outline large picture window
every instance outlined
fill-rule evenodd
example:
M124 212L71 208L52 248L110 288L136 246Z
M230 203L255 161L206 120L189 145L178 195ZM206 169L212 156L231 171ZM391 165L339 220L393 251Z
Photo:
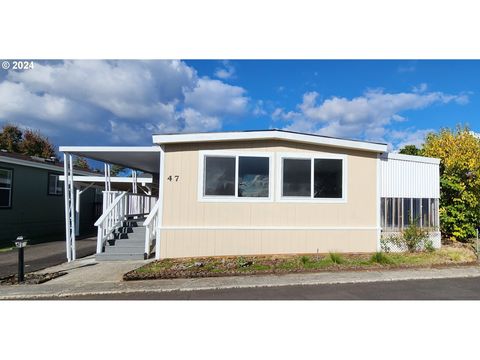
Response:
M293 158L283 157L281 167L282 175L281 194L283 198L327 199L344 199L344 160L335 158Z
M204 155L203 184L203 198L206 199L210 198L214 199L225 198L249 198L268 199L270 196L270 157L266 156L248 155L208 155Z
M56 195L58 196L63 195L63 181L60 181L60 176L59 174L49 173L48 176L48 195Z
M10 169L0 168L0 208L10 208L12 205L12 188L13 170Z

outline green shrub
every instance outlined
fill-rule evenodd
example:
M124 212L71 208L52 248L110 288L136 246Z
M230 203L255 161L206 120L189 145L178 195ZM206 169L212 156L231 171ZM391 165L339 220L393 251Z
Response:
M422 228L417 225L418 220L412 221L410 218L410 224L403 230L402 235L402 239L405 246L409 252L415 252L421 250L422 246L428 239L428 231Z
M382 252L375 252L377 253L373 254L370 260L372 263L385 264L389 264L393 262Z
M344 260L340 254L331 252L330 251L329 256L331 261L336 264L340 264L344 263Z
M431 239L427 238L424 242L423 246L424 250L428 252L432 252L436 250L435 249L433 245L433 241Z
M302 256L300 259L301 263L305 266L306 265L310 262L310 258L307 256Z

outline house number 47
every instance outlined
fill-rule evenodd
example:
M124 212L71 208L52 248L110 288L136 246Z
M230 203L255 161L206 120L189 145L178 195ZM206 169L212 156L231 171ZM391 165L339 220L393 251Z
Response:
M171 175L167 177L167 180L171 182L173 181L178 182L179 178L179 175Z

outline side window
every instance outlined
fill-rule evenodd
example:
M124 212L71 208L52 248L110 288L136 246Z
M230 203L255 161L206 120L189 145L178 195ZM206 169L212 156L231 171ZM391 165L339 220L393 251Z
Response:
M311 159L287 159L283 159L283 174L282 195L286 197L311 197Z
M269 198L269 157L260 157L240 156L238 160L238 197L260 197Z
M52 173L48 173L48 195L63 195L63 181L60 181L59 178L60 175Z
M0 208L10 208L12 205L12 189L13 181L12 183L13 175L13 170L10 169L0 168Z
M341 159L314 159L314 198L342 198L342 186L343 180L342 171L343 165Z

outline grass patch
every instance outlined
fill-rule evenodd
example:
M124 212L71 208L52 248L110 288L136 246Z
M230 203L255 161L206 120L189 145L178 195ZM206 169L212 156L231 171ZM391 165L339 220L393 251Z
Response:
M335 264L343 264L345 262L343 258L340 254L332 252L330 253L329 254L330 260Z
M385 253L381 252L377 252L373 254L370 259L370 262L374 263L383 264L392 264L392 262L388 256Z
M13 247L6 247L4 248L0 248L0 253L5 252L7 252L13 250Z
M267 256L214 257L179 259L168 259L152 262L143 266L124 275L124 280L158 279L165 278L185 278L219 276L229 276L249 274L265 274L322 271L338 271L378 269L385 269L458 265L472 263L476 261L475 253L468 247L448 246L439 250L409 253L387 253L379 252L371 254L339 254L334 252L320 255L289 255Z

